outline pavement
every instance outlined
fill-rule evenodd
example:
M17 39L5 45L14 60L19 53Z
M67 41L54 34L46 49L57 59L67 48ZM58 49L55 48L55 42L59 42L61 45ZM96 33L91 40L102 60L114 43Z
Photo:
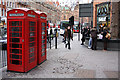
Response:
M5 71L8 69L4 69L2 72L2 77L5 78L118 78L118 51L112 51L94 50L89 49L83 45L79 45L82 43L79 41L78 42L78 38L76 35L71 42L71 50L69 50L66 48L64 43L62 43L58 45L58 49L55 49L53 46L52 49L47 49L47 59L46 61L29 72L27 73L21 73L9 72Z

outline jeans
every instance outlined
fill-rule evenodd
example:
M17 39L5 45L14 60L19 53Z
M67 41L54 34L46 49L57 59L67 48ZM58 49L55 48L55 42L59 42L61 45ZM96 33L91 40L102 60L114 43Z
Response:
M90 36L89 43L88 47L91 48L92 46L92 38Z
M70 49L70 38L67 38L66 42L67 40L65 47L66 47L66 49L68 44L68 49Z

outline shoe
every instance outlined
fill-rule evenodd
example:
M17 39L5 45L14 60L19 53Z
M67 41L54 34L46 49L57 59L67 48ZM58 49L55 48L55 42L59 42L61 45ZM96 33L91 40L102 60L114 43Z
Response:
M85 44L80 44L83 45Z
M92 48L88 46L88 49L90 49Z
M67 48L70 50L71 50L71 48Z

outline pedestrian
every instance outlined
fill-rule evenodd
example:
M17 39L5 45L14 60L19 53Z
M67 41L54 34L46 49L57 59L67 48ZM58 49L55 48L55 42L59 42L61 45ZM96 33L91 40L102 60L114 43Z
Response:
M93 27L91 31L92 43L92 50L97 50L96 46L97 48L97 30L95 26L94 29Z
M90 32L89 32L89 36L90 36L89 40L88 49L91 49L92 45L92 38ZM90 30L89 31L92 29L90 27Z
M82 32L82 40L81 38L82 42L81 45L84 45L85 39L85 28L83 28L81 32Z
M107 49L107 43L111 36L106 28L107 27L104 27L103 34L104 47L105 52Z
M70 44L70 39L72 39L73 40L70 27L69 25L67 29L67 35L66 33L67 37L66 35L67 42L65 46L67 49L67 45L68 45L68 49L71 49Z
M64 36L64 42L66 45L66 41L67 33L67 29L65 29Z
M51 27L50 29L50 36L52 39L53 41L53 32Z
M49 38L48 29L47 32L47 42L49 42Z

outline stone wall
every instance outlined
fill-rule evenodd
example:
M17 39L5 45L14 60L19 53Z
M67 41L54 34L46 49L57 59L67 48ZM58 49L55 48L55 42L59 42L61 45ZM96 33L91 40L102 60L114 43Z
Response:
M119 26L119 6L118 2L112 2L112 12L111 25L111 30L110 28L111 32L111 36L113 40L114 39L118 38Z

